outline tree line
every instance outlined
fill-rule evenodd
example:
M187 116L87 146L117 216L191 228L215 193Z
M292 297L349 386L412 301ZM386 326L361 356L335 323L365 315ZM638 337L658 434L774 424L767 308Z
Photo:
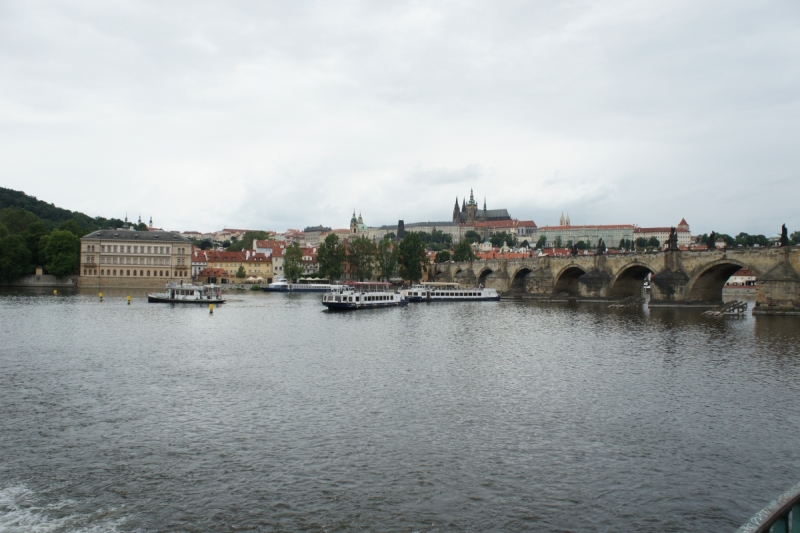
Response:
M80 239L85 231L75 219L67 219L51 230L45 222L33 213L18 207L8 207L0 210L0 281L12 281L35 272L36 266L43 266L47 273L60 277L78 272L80 260Z
M333 281L341 279L347 267L351 276L361 282L374 278L387 281L397 276L412 282L420 282L427 267L426 245L418 233L409 232L401 241L394 240L388 235L376 243L364 236L342 241L336 233L329 234L319 246L317 252L318 276ZM285 249L283 266L285 275L289 279L295 280L302 275L302 250L296 242Z

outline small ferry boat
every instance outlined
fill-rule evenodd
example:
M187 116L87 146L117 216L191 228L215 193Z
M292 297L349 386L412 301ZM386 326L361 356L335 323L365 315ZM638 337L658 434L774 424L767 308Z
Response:
M494 289L481 287L475 288L466 288L457 283L425 282L400 292L411 302L428 302L451 301L500 301L500 294Z
M397 291L390 291L391 284L378 282L357 282L344 285L335 286L331 291L323 295L322 304L332 310L352 310L404 306L408 304L408 300Z
M201 304L205 305L213 303L218 304L223 304L226 300L222 298L222 293L220 287L212 284L208 285L199 285L169 282L166 287L166 292L162 293L148 293L148 303L162 303Z
M338 286L327 283L308 283L304 282L298 283L290 283L284 278L279 278L274 282L261 289L267 292L327 292Z

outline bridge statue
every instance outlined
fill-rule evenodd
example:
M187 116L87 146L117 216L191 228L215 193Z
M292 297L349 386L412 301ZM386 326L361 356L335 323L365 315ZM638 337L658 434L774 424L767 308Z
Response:
M568 298L611 301L633 296L641 297L643 280L650 278L650 307L692 306L697 307L718 305L722 302L723 290L729 277L744 267L756 275L754 314L780 314L800 316L800 246L772 247L751 247L714 249L717 233L712 232L708 240L709 250L678 250L666 253L644 253L602 254L603 244L599 243L595 254L542 255L533 257L448 262L434 265L437 280L460 283L466 286L486 286L515 297L537 299ZM670 247L675 248L677 229L670 238ZM785 230L783 237L789 241Z
M678 245L678 241L677 232L675 227L671 227L670 232L667 243L667 251L679 251Z
M708 238L707 243L707 247L709 250L714 249L716 249L716 234L713 230Z
M571 254L573 256L577 256L579 252L578 253L578 249L577 244L573 244Z
M788 235L788 231L785 224L783 224L782 227L780 240L780 244L783 248L784 247L789 245Z

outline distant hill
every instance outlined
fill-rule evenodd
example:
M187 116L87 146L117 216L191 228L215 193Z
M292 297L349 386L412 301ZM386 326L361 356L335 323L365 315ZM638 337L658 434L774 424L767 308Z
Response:
M101 228L110 227L121 227L124 222L118 219L106 219L102 217L91 217L83 213L60 208L51 203L45 202L23 192L0 187L0 210L10 207L22 208L38 216L50 230L65 222L73 220L88 232Z

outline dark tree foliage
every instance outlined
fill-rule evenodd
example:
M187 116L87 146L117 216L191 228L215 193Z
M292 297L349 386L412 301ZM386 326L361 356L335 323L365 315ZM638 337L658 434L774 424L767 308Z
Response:
M479 233L473 230L470 230L465 233L464 238L467 242L472 243L479 243L483 242L483 240Z
M55 230L49 235L44 249L44 253L46 261L45 267L49 273L54 275L59 278L68 275L72 274L78 271L80 258L80 241L78 237L68 231Z
M346 258L346 248L335 233L329 233L320 245L318 249L317 261L319 265L319 274L323 277L333 281L341 278L343 273L344 265Z
M222 246L224 249L228 249L232 244L231 245L231 241L225 240L224 242L223 240Z
M392 240L396 240L397 238L394 232L390 232L386 234L385 234L383 238L384 239Z
M147 224L143 222L135 225L133 227L136 231L145 232L145 231L149 231Z
M7 229L9 234L15 235L24 233L30 225L40 220L35 214L21 208L15 207L9 207L0 210L0 221Z
M76 236L80 238L88 233L84 228L73 219L70 219L58 225L57 229L63 231L68 231Z
M287 279L291 281L295 281L302 275L302 250L297 243L293 243L285 249L284 260L284 273Z
M205 240L201 241L198 245L200 249L205 250L212 248L213 244L210 239L203 239Z
M640 237L635 240L635 244L637 248L646 248L647 246L648 241L644 237Z
M374 242L365 236L361 236L355 239L349 241L347 252L348 252L347 259L349 263L351 274L355 276L358 281L363 281L371 278L377 248Z
M547 236L543 235L538 238L535 248L536 247L537 249L541 249L546 245L547 241Z
M0 240L0 280L5 281L11 281L34 272L34 266L31 261L31 254L23 237L19 235L10 235Z
M520 243L520 247L525 248L529 248L530 246L530 245L527 239L525 240L524 240Z
M0 187L0 210L11 207L24 209L40 218L48 229L53 229L63 222L70 220L74 220L88 233L95 230L109 227L116 228L122 227L124 223L121 219L106 219L102 217L93 218L83 213L71 211L57 207L53 204L39 200L22 192Z
M575 244L575 245L578 250L586 250L588 247L587 243L585 241L581 240Z
M495 234L489 239L493 246L498 247L505 245L512 247L517 244L517 240L515 235L502 231Z
M237 271L235 276L238 278L245 278L246 276L246 271L244 265L240 265Z
M45 259L41 253L40 255L40 243L42 238L48 234L48 230L47 229L42 221L37 221L31 224L23 235L27 246L31 254L31 260L34 265L44 265Z
M2 223L0 223L0 239L5 238L8 234L8 230L4 224Z
M458 262L465 261L471 261L475 259L475 255L473 251L472 247L468 241L463 240L455 246L453 257L453 260Z
M391 240L383 239L378 244L376 259L376 265L378 270L379 278L387 281L396 275L397 267L397 254L398 248Z
M653 248L658 248L660 245L660 241L655 237L650 237L650 238L647 242L647 246Z
M242 237L228 247L228 251L240 251L253 249L253 240L270 240L270 234L264 231L247 231L242 236Z
M449 251L448 250L444 250L436 253L435 260L436 263L440 263L447 262L451 260L451 255Z
M401 277L414 283L419 282L426 268L426 264L427 260L425 248L417 233L409 232L400 243L398 247L398 258L399 272Z
M800 231L795 231L790 234L790 244L796 245L800 244Z

